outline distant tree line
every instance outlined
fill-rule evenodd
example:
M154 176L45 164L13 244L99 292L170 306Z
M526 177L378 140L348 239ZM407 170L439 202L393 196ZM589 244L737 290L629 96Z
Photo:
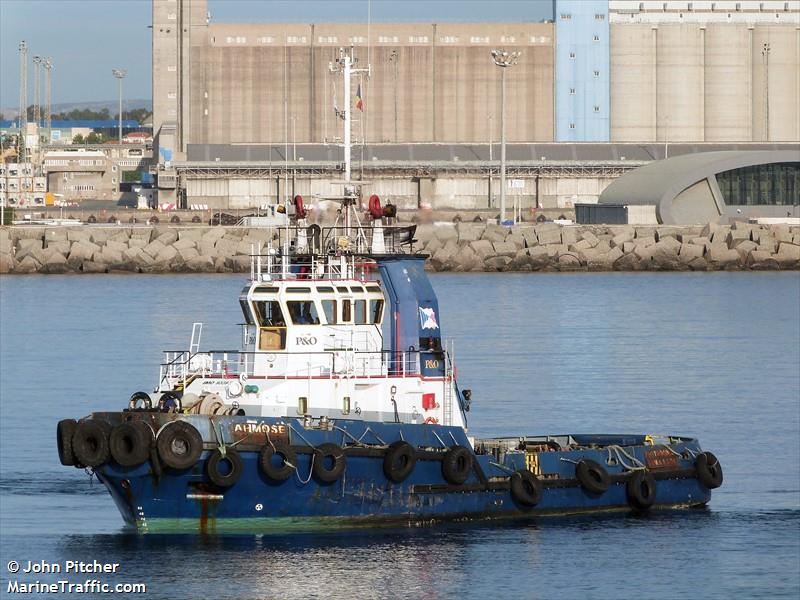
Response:
M112 116L110 111L106 108L99 110L85 108L83 109L76 109L66 112L53 113L51 116L52 121L61 120L119 120L118 112ZM145 108L138 108L127 111L123 111L123 119L134 120L141 122L147 117L151 115L151 111ZM32 105L27 108L28 120L32 122L34 115L34 107Z

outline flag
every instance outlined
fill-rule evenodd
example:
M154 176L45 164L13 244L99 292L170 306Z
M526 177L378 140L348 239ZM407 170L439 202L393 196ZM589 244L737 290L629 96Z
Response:
M355 105L357 109L363 112L364 103L363 102L361 91L361 86L359 83L356 93L356 100Z

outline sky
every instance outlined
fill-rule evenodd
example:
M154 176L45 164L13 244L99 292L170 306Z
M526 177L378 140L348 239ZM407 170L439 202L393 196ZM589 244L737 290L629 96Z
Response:
M52 104L115 100L118 94L117 82L112 73L113 68L127 68L123 94L126 98L151 98L151 0L0 0L0 106L8 111L19 106L19 42L24 39L28 46L28 104L33 104L33 55L51 57L54 65L52 73ZM369 10L373 22L427 22L537 21L552 17L552 0L330 0L208 0L213 22L366 22Z

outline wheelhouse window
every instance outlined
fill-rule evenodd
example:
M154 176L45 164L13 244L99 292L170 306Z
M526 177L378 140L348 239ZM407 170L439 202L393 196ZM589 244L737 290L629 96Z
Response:
M310 325L316 325L320 324L319 316L314 301L310 300L304 301L291 301L287 302L287 307L293 324Z
M366 300L355 300L354 303L355 324L367 324L367 317Z
M250 325L254 325L254 322L250 307L246 299L240 299L240 303L241 309L245 319L246 324Z
M384 301L382 300L374 300L371 302L372 308L372 323L376 324L380 324L382 321L382 317Z
M337 323L337 302L334 300L330 300L322 299L321 302L323 311L326 319L326 323L330 325Z
M258 322L261 327L286 327L286 322L279 301L273 300L271 301L258 301L254 302L255 311Z
M351 322L352 318L352 301L346 299L342 301L342 323L347 323Z

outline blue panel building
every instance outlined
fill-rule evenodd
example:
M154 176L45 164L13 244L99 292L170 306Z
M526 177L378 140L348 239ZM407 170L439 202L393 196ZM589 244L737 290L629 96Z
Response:
M609 80L610 74L608 0L555 0L556 45L556 91L556 141L574 142L593 141L610 141L610 101Z

